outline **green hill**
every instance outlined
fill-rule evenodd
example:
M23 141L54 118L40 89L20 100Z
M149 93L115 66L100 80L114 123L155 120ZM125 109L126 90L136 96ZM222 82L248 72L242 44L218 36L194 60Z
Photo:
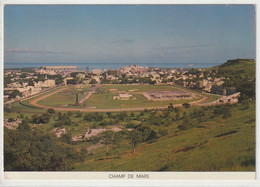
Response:
M214 72L216 75L216 77L226 77L225 82L223 86L234 90L237 92L241 92L241 99L248 98L255 98L255 88L256 68L256 64L255 60L251 59L237 59L233 60L229 60L225 63L221 65L215 66L206 70L206 72Z
M137 146L135 154L132 153L129 142L122 142L121 147L114 150L105 155L105 147L100 148L96 154L89 154L83 163L79 163L75 166L77 171L255 171L255 106L252 104L249 108L245 109L241 103L234 106L227 106L232 108L231 117L225 118L214 115L217 107L204 108L206 118L205 121L194 127L186 130L178 130L177 126L182 122L180 121L171 124L167 127L168 131L168 135L159 138L153 141L142 143ZM196 109L189 109L182 109L190 116ZM190 117L191 122L196 123L197 116L194 118Z
M232 60L227 60L227 62L223 63L223 64L211 67L206 70L206 71L213 70L217 70L217 69L221 71L230 71L228 70L235 71L241 71L248 73L255 74L255 70L256 64L254 59L234 59Z
M236 73L239 73L242 77L255 78L256 66L255 60L251 59L238 59L234 60L229 60L225 63L219 66L219 73L225 75L227 76L225 77L230 77L230 73L232 75Z

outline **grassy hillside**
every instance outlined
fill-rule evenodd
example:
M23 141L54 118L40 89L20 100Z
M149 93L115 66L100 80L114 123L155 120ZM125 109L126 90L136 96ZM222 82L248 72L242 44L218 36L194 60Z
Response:
M256 64L255 60L251 59L238 59L234 60L229 60L225 63L221 65L210 68L205 71L207 72L211 71L216 73L215 77L225 77L225 83L222 85L226 88L229 88L234 90L237 92L241 92L241 99L250 98L255 98L255 88L256 68Z
M132 153L131 146L128 141L121 142L121 147L116 149L109 154L106 154L105 147L101 147L96 154L89 154L83 163L77 163L75 170L80 171L255 171L255 107L252 103L248 109L244 109L240 103L235 106L232 106L232 116L226 119L218 116L215 118L211 111L206 111L207 116L211 116L210 119L193 128L186 130L178 130L177 126L180 122L173 123L168 126L168 135L159 138L153 141L142 143L137 146L135 154ZM184 109L190 115L194 109ZM192 123L196 123L193 119Z
M233 72L240 72L244 74L242 75L247 75L254 76L255 78L256 65L255 60L249 59L238 59L234 60L229 60L223 64L209 68L207 69L210 70L219 70L219 73L222 73L230 71Z
M232 60L228 61L225 63L219 66L219 74L225 74L227 78L228 77L236 75L237 72L241 77L242 78L246 78L246 77L250 79L251 78L255 78L256 64L254 60L247 59L241 60L242 59L238 59L236 60Z

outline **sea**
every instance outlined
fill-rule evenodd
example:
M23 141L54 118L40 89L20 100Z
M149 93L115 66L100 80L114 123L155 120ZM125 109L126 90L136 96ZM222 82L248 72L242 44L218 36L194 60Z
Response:
M43 66L77 66L80 70L84 71L88 67L90 71L93 68L100 69L104 69L108 70L109 68L114 69L131 65L137 65L145 67L156 68L207 68L218 65L223 63L81 63L72 62L70 63L28 63L22 62L24 63L4 63L4 69L23 68L39 68Z

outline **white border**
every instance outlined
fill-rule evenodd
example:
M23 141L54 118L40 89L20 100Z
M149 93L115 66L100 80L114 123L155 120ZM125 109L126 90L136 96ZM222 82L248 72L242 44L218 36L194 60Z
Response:
M243 180L246 174L252 175L253 172L213 172L169 172L179 179L175 180L158 180L158 178L165 179L162 175L161 177L162 172L156 174L154 180L101 180L97 180L99 174L106 175L111 172L92 172L47 172L43 174L50 177L48 180L33 180L35 181L24 180L27 177L22 176L23 173L29 177L33 175L37 177L40 172L15 172L16 180L9 180L3 179L4 175L3 170L3 158L1 159L0 166L1 184L5 186L260 186L259 173L260 170L259 159L257 159L256 166L256 180ZM3 52L4 40L3 20L4 10L4 5L19 4L35 4L51 4L62 5L66 4L70 5L75 4L75 5L86 4L140 4L214 4L256 4L256 35L259 36L259 26L258 19L260 14L259 11L259 1L255 0L189 0L185 2L181 0L138 0L108 0L110 1L102 0L97 0L93 1L89 0L36 0L2 0L0 3L0 58L0 77L1 85L3 85L3 66L4 56ZM74 174L84 176L84 174L91 175L91 173L97 175L91 180L79 180L79 178L71 178ZM259 136L258 117L256 120L257 124L256 129L256 139L257 143L256 148L256 158L259 158ZM235 179L231 177L232 180L217 180L213 174L221 175L226 177L230 174L233 176L239 177ZM256 105L258 109L259 103L258 95L259 91L259 82L258 84L259 76L256 72L256 90L257 98ZM257 36L256 38L256 47L257 51L256 58L257 62L259 58L259 41ZM67 180L59 181L53 180L55 176L67 177ZM1 158L3 157L3 141L0 140ZM3 107L1 107L0 114L0 120L3 119ZM189 175L190 174L197 177L196 180L190 180ZM0 134L1 140L3 140L3 132L1 129ZM5 172L5 176L7 177L13 172ZM3 104L3 97L0 97L0 104ZM3 90L0 88L0 95L3 95ZM2 130L3 128L2 120L0 126ZM257 64L257 71L258 73L260 69ZM256 110L257 117L260 113ZM204 180L198 180L200 176ZM21 175L24 179L20 180ZM183 174L182 178L179 174ZM207 176L208 173L211 176Z

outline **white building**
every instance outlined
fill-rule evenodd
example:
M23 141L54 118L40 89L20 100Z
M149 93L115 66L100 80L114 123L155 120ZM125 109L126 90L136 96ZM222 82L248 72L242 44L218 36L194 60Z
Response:
M100 69L92 68L92 73L96 75L100 75L102 71Z
M85 75L80 73L81 74L77 74L76 77L80 79L84 79L85 77Z
M122 94L117 95L119 96L115 96L114 95L113 100L126 100L135 99L137 98L133 97L134 96L126 93L122 93Z
M49 80L51 79L47 80L43 81L45 82L41 81L37 82L39 83L36 82L34 83L35 87L54 87L55 85L55 80Z

